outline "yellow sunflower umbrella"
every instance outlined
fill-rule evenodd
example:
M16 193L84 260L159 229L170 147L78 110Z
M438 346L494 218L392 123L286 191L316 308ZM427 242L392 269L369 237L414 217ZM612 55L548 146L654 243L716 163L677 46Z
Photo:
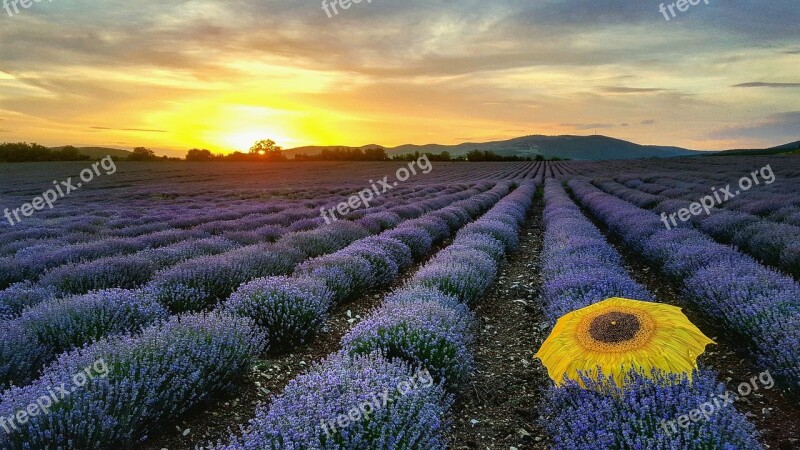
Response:
M611 298L568 314L559 319L551 334L536 355L548 369L549 376L558 386L565 383L564 377L582 384L579 373L596 380L598 367L606 377L612 377L620 386L631 369L641 370L648 377L654 368L663 373L690 375L696 367L697 357L703 353L707 345L714 343L689 321L680 308L669 305L619 298Z

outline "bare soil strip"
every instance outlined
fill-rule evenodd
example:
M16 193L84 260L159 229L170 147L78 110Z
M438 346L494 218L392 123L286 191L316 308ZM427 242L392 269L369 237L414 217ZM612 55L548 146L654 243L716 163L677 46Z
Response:
M451 441L453 449L548 449L547 438L537 424L537 405L544 389L551 384L544 367L533 357L549 331L544 324L540 296L540 257L544 234L542 222L543 200L540 192L521 231L520 247L509 259L502 269L498 281L475 309L481 324L481 331L473 351L476 359L475 375L470 385L460 392L453 413L454 428Z

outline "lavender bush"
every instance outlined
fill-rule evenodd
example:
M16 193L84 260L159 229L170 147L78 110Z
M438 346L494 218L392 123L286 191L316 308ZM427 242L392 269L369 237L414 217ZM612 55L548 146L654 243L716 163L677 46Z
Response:
M22 282L13 285L1 291L0 292L0 307L12 317L17 317L27 308L56 297L56 291L52 287L46 286L36 285L30 282Z
M243 375L263 348L263 338L249 320L220 314L196 314L173 318L167 323L152 327L135 337L126 336L100 342L79 350L62 355L57 362L47 368L42 377L26 387L9 389L0 396L0 414L7 417L33 403L55 386L73 386L73 376L102 361L107 369L105 377L97 376L72 392L66 401L60 403L47 414L36 415L12 433L0 433L0 447L7 449L49 449L128 448L143 442L151 432L216 394L231 388L233 382Z
M332 450L349 449L391 450L395 449L424 450L447 448L446 434L449 424L444 414L452 403L440 387L429 380L413 381L418 378L412 370L402 364L389 362L375 355L353 358L335 355L292 381L268 408L259 409L242 438L232 438L232 444L218 446L218 450L298 450L310 448ZM373 405L370 414L353 415L345 421L338 422L340 417L348 417L352 410L359 411L359 406L368 411L365 405ZM388 401L383 401L384 395L388 396Z
M254 280L240 287L225 304L226 309L236 315L250 318L266 334L271 351L284 351L290 348L304 343L308 337L318 332L324 323L334 295L326 285L324 280L307 277L290 277L280 276Z
M25 311L19 318L5 324L8 330L13 330L20 335L4 342L0 363L4 368L6 382L12 381L22 385L33 379L43 365L53 360L59 354L116 334L135 333L152 324L167 318L168 314L157 302L140 291L113 289L88 294L43 302Z
M472 341L476 319L466 306L449 307L435 300L423 302L419 301L412 303L388 302L368 318L361 322L342 339L342 348L350 355L365 355L375 352L379 352L391 360L400 359L415 368L427 368L436 379L446 384L449 389L455 389L465 382L472 370L472 357L468 347Z
M322 280L332 292L334 301L340 302L360 294L373 285L372 266L365 258L355 255L349 255L337 254L316 258L299 265L295 271L295 275L308 276Z
M201 310L211 308L227 298L242 284L255 278L289 274L302 259L303 255L296 250L279 245L265 244L240 248L223 254L196 258L157 273L147 288L164 305L173 313Z
M572 382L561 388L549 388L544 399L540 424L551 436L554 450L592 450L600 448L635 448L659 450L696 449L761 449L754 426L730 405L716 411L710 419L690 423L689 427L672 426L668 423L725 393L725 387L709 372L694 373L692 380L661 375L654 380L632 373L624 388L606 394L599 391L605 380L584 379L585 389Z

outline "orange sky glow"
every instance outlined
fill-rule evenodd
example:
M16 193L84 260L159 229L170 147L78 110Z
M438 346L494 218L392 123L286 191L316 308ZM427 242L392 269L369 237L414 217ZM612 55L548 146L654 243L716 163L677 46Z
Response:
M272 139L285 148L307 145L422 144L497 140L532 134L603 134L640 143L714 149L777 145L800 138L800 38L796 31L798 8L790 1L704 5L666 22L654 3L559 1L372 2L362 4L329 18L316 2L243 1L234 3L204 0L183 2L143 0L132 6L121 1L64 1L37 4L13 17L0 18L0 142L28 141L49 145L107 146L120 148L151 147L159 154L183 156L189 148L207 148L215 152L246 151L257 139Z

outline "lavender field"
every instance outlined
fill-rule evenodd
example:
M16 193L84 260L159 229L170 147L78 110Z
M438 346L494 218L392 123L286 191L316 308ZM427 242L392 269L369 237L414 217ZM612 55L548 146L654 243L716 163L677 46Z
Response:
M141 163L123 161L51 204L14 218L13 211L63 180L78 179L87 162L0 164L0 207L10 210L0 228L0 449L550 449L800 449L800 160L795 156L706 156L654 160L460 163L439 162L401 182L390 182L405 162ZM537 353L561 317L616 296L678 307L712 341L692 373L659 377L632 374L625 387L553 382ZM371 190L367 208L363 190ZM351 201L361 191L361 205Z

